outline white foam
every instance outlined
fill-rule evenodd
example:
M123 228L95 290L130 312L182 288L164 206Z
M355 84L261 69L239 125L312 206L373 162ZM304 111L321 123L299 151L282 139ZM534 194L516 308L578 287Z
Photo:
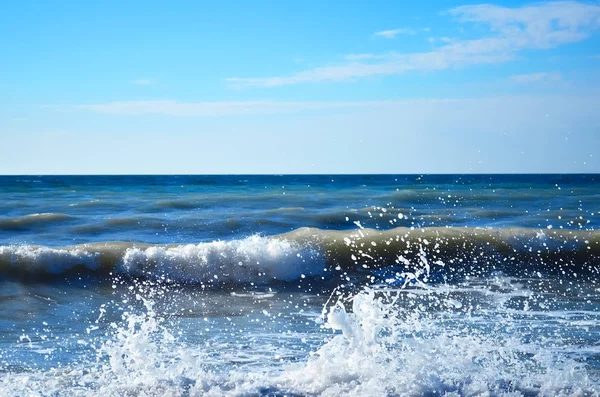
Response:
M496 395L500 396L545 395L575 395L596 392L598 385L591 381L582 365L572 360L552 354L535 345L522 342L519 337L495 333L485 335L457 329L445 329L439 320L415 311L402 313L402 309L392 303L385 303L370 290L353 297L352 312L347 312L342 305L335 305L329 312L327 326L343 332L318 350L307 362L288 369L277 381L285 385L294 392L326 396L437 395Z
M265 394L265 390L286 394L330 396L411 396L434 395L459 396L499 396L550 395L554 396L597 395L598 384L591 380L582 365L555 352L546 351L534 342L525 343L516 335L510 336L501 332L484 334L446 327L437 319L417 310L405 310L395 303L395 293L381 299L382 291L365 290L352 298L352 313L341 304L335 304L329 311L326 326L338 333L302 363L284 365L280 370L247 371L247 367L221 367L229 353L215 357L215 352L199 350L199 346L189 346L177 339L153 309L152 301L139 297L147 306L144 314L125 313L120 325L115 325L111 337L97 349L100 360L88 362L84 368L57 369L45 372L36 371L18 374L7 373L0 376L0 395L51 395L65 393L75 396L112 396L129 395L160 396L241 396ZM273 362L278 362L278 351L271 351ZM210 366L211 359L217 361L217 370ZM230 360L238 361L234 354Z
M326 266L324 257L318 250L305 247L298 243L282 239L253 236L246 239L174 246L172 247L154 246L143 249L131 248L124 253L123 264L126 272L133 275L150 273L164 276L177 281L192 282L216 282L241 283L277 280L294 280L306 275L320 275Z
M11 246L0 246L0 259L3 264L14 270L33 273L40 272L55 274L60 274L78 265L84 265L91 269L95 269L100 266L98 261L99 253L95 252L91 252L81 248L68 249L64 248L55 248L26 245L13 245Z

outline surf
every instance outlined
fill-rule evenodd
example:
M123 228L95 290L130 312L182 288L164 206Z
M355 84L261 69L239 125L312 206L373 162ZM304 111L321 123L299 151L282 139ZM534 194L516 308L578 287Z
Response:
M0 246L0 274L9 277L38 279L83 274L109 275L113 274L144 278L161 278L183 283L239 284L297 280L303 277L329 277L337 271L355 273L371 269L387 268L405 272L411 269L411 263L426 255L428 265L438 273L446 275L503 271L508 273L525 275L536 273L569 275L578 274L598 274L598 259L600 255L600 231L514 228L459 228L445 227L411 228L402 227L386 230L367 229L362 226L351 231L302 228L284 234L271 236L253 235L242 239L222 240L192 244L151 244L127 242L101 242L62 247L53 247L30 245L12 245Z

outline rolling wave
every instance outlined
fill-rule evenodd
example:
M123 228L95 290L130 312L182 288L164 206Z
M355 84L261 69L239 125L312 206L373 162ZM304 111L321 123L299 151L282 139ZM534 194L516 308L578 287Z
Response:
M506 271L524 274L535 272L570 274L597 273L600 254L600 232L566 230L510 228L495 229L435 227L415 229L402 227L384 231L362 228L350 231L326 230L311 228L301 228L288 233L274 236L252 236L245 239L188 244L153 245L140 243L118 242L93 243L59 248L29 245L14 245L0 246L0 275L11 277L36 278L84 273L105 274L113 273L135 277L159 278L186 283L267 283L274 280L289 281L312 276L324 277L339 272L353 272L385 267L405 271L425 264L435 272L450 274L480 273L490 271Z
M60 213L36 213L23 216L3 218L0 218L0 230L13 231L27 229L32 227L49 225L50 224L62 222L74 219L72 216Z

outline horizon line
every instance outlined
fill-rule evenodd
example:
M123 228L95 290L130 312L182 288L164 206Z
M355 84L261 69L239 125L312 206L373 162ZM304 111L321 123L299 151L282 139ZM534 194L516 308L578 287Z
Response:
M440 173L245 173L209 173L205 174L195 173L155 173L109 174L98 173L86 174L36 174L0 174L0 177L22 177L26 176L35 177L51 177L64 176L69 177L73 176L84 177L131 176L232 176L413 176L426 175L435 176L458 175L520 175L524 176L529 175L600 175L600 172L493 172L489 173L483 172L458 172L454 173L450 172L442 172Z

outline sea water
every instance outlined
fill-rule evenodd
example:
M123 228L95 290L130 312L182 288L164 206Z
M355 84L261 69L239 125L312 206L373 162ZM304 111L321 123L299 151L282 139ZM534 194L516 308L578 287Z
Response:
M600 393L600 177L596 175L304 175L300 176L26 176L0 177L0 396L341 396L594 396Z

